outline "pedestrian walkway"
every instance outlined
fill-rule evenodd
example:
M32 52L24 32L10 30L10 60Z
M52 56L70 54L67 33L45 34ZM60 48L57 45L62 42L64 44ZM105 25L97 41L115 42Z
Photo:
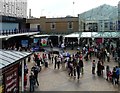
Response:
M91 62L93 59L92 60L87 62L85 60L84 63L84 74L80 76L80 79L79 80L74 78L75 77L69 77L67 71L61 70L63 69L57 70L59 69L54 69L53 65L51 63L48 68L46 68L42 67L42 71L40 72L38 76L38 80L40 85L34 89L36 90L34 91L120 91L120 86L116 85L112 85L112 83L108 81L106 81L106 77L105 74L106 74L104 71L103 77L98 77L97 74L93 75L92 76L91 67ZM106 62L105 63L105 67L108 63L109 64L111 68L117 65L117 63L113 62L113 61L112 59L110 63ZM34 63L30 62L29 64L28 62L28 67L30 68L32 67ZM76 51L71 50L69 52L71 53ZM29 83L28 81L28 86L27 86L28 88L26 89L29 89ZM97 59L95 57L95 59L97 63Z

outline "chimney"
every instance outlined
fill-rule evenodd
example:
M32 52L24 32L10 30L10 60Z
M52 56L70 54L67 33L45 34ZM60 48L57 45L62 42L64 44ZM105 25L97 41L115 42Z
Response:
M29 18L31 18L31 9L29 9Z

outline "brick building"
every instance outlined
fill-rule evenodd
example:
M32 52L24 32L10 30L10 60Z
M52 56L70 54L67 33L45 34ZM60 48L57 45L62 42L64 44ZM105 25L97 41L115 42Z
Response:
M31 30L38 30L42 33L49 33L52 34L50 33L61 34L66 34L78 31L78 17L68 17L54 18L46 18L44 15L43 17L31 19L27 19L27 28L29 28Z

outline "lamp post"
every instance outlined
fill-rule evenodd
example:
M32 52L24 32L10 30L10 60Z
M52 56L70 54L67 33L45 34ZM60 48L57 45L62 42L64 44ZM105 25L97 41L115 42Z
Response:
M75 2L73 0L73 17L74 15L74 6Z
M43 13L44 9L42 9L41 12L41 16L43 16Z

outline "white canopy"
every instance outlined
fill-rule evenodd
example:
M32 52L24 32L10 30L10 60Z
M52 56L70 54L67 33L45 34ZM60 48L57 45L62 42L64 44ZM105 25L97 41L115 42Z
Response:
M76 37L77 39L79 37L79 33L71 33L73 34L66 35L63 37L68 37L72 38Z
M39 35L34 35L34 37L45 37L46 35L46 37L51 35L45 34L41 35L43 34Z
M109 31L105 32L77 32L67 35L63 36L65 37L74 38L120 38L120 32L114 31L112 32Z

